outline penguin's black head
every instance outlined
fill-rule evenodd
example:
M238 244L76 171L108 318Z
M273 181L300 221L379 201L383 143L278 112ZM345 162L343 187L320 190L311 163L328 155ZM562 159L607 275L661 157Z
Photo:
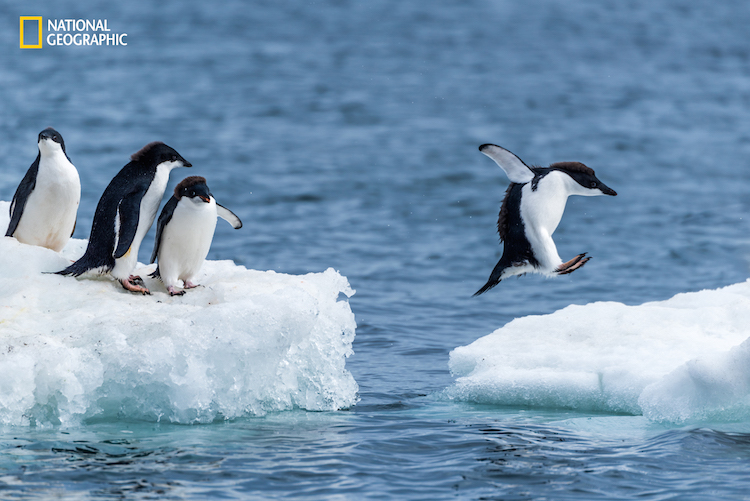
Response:
M153 142L148 144L131 156L131 160L151 168L155 168L161 164L166 163L172 163L172 167L192 167L192 164L186 160L175 150L162 142Z
M206 183L206 179L200 176L191 176L182 180L175 188L174 195L178 200L184 197L191 198L195 198L197 197L205 203L209 203L212 195Z
M65 151L65 146L64 141L60 133L54 129L49 127L39 133L38 138L38 143L44 140L50 140L60 145L64 153Z
M550 169L563 171L569 175L579 185L583 188L582 192L575 194L593 196L604 194L612 196L618 195L615 191L604 184L595 175L594 170L579 162L560 162L550 165Z

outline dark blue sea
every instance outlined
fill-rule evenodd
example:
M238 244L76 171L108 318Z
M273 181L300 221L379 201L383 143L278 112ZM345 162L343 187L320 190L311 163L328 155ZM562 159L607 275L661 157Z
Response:
M96 202L114 174L148 141L164 140L194 165L190 173L173 173L168 191L186 174L205 175L215 197L245 222L241 232L219 222L208 259L232 261L247 268L293 274L338 270L357 292L348 300L357 322L352 356L345 363L359 386L359 402L336 412L284 411L199 425L144 421L127 416L66 426L5 426L0 428L0 499L241 499L750 500L750 416L731 422L663 423L638 415L543 407L481 404L444 398L455 379L449 371L449 353L495 331L514 319L605 300L633 305L746 281L750 267L750 4L742 1L629 0L625 1L383 0L135 2L1 2L0 7L0 200L8 201L36 154L36 134L49 125L61 132L82 180L82 198L74 238L87 239ZM471 297L485 282L502 251L495 228L498 208L509 181L501 169L477 150L482 143L500 144L535 166L571 159L590 165L618 197L572 197L554 238L563 261L587 251L593 260L573 275L552 279L534 275L508 280L483 296ZM42 16L46 19L106 19L112 32L127 33L127 46L19 48L18 16ZM139 260L147 263L151 248L144 243Z

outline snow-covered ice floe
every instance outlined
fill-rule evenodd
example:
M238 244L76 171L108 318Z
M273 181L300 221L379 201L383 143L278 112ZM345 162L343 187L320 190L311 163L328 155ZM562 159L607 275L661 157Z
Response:
M750 281L718 289L679 294L667 300L631 306L613 302L599 302L582 306L574 305L548 315L519 318L469 345L456 348L450 354L450 370L457 379L444 393L449 399L487 404L558 408L643 415L653 421L679 423L698 421L733 421L750 419L750 285Z
M131 294L109 277L77 279L44 273L58 271L83 254L87 241L72 239L61 253L20 243L13 238L0 236L0 423L13 425L36 424L76 424L89 419L134 419L181 423L203 423L297 408L314 411L339 410L356 404L358 388L344 361L352 352L356 323L346 298L354 293L345 278L332 269L300 276L248 270L229 261L206 261L196 281L203 285L181 297L169 297L162 284L145 276L156 267L139 264L136 272L143 277L153 296ZM0 202L0 228L4 233L8 223L8 202Z

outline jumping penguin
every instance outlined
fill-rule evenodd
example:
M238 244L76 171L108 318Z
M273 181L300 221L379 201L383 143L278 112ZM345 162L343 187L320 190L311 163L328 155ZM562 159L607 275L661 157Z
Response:
M242 222L234 213L217 203L208 188L205 178L198 176L190 176L181 181L175 188L174 194L164 207L158 219L154 249L151 258L151 264L158 258L157 270L149 276L161 278L171 296L185 294L185 290L177 292L175 288L179 280L183 281L184 289L198 287L191 280L200 269L208 253L216 226L217 216L224 219L236 229L242 228Z
M136 265L139 248L142 241L152 224L165 190L171 170L177 167L191 167L192 165L170 147L160 141L148 144L131 156L131 162L124 166L108 185L98 203L94 217L87 249L80 259L57 274L78 276L90 270L111 274L129 291L151 294L140 277L132 275Z
M500 239L504 244L503 255L493 270L486 284L473 295L479 295L494 287L502 280L508 277L532 272L553 276L568 274L583 266L590 258L583 253L564 263L559 256L552 236L562 217L568 197L572 195L592 196L605 195L616 196L616 192L602 183L592 169L579 162L556 162L547 167L529 167L518 157L504 148L491 144L483 144L478 150L492 159L503 169L511 181L501 205L497 226Z
M54 128L47 128L38 134L38 155L24 176L15 193L10 206L10 222L5 235L14 237L22 243L45 247L58 252L63 249L74 232L81 192L79 174L67 155L62 136Z

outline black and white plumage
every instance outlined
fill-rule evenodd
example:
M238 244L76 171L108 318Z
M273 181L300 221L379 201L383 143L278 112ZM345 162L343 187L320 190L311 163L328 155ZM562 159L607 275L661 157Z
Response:
M594 196L603 195L616 196L616 192L602 183L592 169L579 162L556 162L547 167L529 167L518 157L504 148L490 144L483 144L478 150L494 160L506 173L511 182L501 206L497 226L500 239L504 244L503 254L485 285L475 295L481 294L492 288L505 278L532 272L553 276L568 274L583 266L590 259L583 253L564 263L559 256L552 235L559 223L570 195Z
M185 291L176 292L180 279L187 290L198 286L192 282L193 277L198 273L209 251L216 225L217 216L226 220L236 229L243 227L240 219L233 213L216 202L207 185L205 178L198 176L191 176L181 181L175 188L174 194L164 207L158 219L154 249L151 258L151 263L155 262L158 256L158 265L156 270L151 276L160 277L171 295L183 295Z
M15 193L10 206L10 222L5 236L11 236L23 243L45 247L59 252L63 249L74 232L81 192L79 174L67 155L62 135L52 128L47 128L38 134L38 155L24 176Z
M149 294L148 289L143 286L141 278L133 275L141 242L153 223L166 187L171 169L178 167L192 167L189 163L172 148L161 142L152 142L131 156L131 161L121 169L108 185L98 203L94 217L87 249L80 259L57 274L78 276L92 270L102 273L111 273L127 290Z

